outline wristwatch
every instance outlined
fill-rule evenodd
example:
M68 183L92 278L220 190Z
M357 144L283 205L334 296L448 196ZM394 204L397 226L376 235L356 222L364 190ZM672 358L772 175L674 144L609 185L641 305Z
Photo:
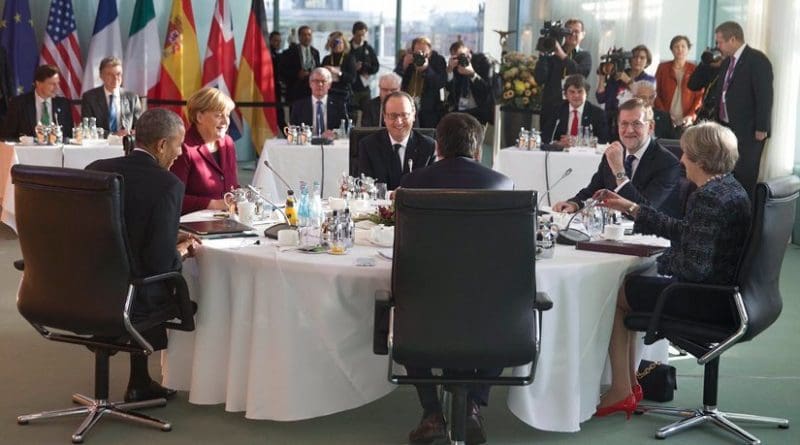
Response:
M636 203L634 203L628 208L626 213L629 215L634 216L637 211L639 207L640 206Z
M625 171L620 171L616 173L615 172L615 176L616 180L623 180L627 179L627 176Z

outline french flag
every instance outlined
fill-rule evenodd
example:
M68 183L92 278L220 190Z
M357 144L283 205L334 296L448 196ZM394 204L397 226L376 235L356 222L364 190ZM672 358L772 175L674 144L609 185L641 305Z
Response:
M102 84L99 73L99 67L101 60L107 57L114 56L122 60L123 54L119 21L116 0L100 0L97 13L92 37L86 62L84 66L82 85L82 93Z

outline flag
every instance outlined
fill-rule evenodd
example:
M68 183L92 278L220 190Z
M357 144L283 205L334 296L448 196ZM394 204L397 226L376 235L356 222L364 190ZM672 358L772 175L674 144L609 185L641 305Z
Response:
M82 84L83 92L103 84L99 74L100 61L107 57L114 56L122 60L123 56L121 41L121 35L116 0L100 0L95 21L94 28L84 69Z
M5 50L10 72L10 83L7 87L10 96L16 95L31 91L33 82L33 75L37 65L38 55L30 49L37 47L28 0L7 0L4 7L2 19L0 23L0 44Z
M71 0L52 0L43 44L40 59L40 64L49 64L57 66L60 71L60 90L65 97L72 100L78 100L81 96L81 81L80 76L83 72L81 66L81 54L74 14ZM73 121L80 121L80 114L77 106L72 106Z
M273 65L267 43L267 35L266 14L263 0L253 0L249 17L240 61L236 87L235 101L239 102L264 103L275 103L275 90L273 74ZM260 153L265 140L274 136L278 133L276 111L274 106L250 106L241 109L241 114L251 127L252 140L257 153Z
M216 88L232 98L235 91L236 77L236 50L234 41L232 20L229 0L217 0L212 19L205 59L203 64L202 79L202 85ZM242 122L238 113L235 109L231 114L231 118L228 133L235 141L241 137Z
M171 12L162 53L160 72L158 82L148 93L148 98L155 99L181 101L185 99L200 88L200 74L199 53L191 2L190 0L173 0ZM188 121L180 106L174 105L164 106L184 117L184 121Z
M124 74L124 84L127 89L136 93L140 96L146 96L149 90L154 87L158 80L161 56L160 44L153 0L137 0L134 8L129 37L125 53L125 59L131 68Z

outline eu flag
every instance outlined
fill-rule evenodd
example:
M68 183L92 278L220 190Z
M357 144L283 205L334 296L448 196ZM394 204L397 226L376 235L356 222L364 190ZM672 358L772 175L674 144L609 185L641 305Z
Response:
M8 64L2 75L1 83L7 80L11 82L6 87L8 96L13 96L28 92L32 89L34 71L37 65L39 55L37 50L38 46L36 42L28 0L6 0L2 18L0 22L0 45L4 49Z

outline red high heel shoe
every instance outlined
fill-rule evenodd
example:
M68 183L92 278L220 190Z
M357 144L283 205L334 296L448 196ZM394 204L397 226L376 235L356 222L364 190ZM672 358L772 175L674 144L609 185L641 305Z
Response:
M612 405L598 408L594 416L597 417L603 417L620 411L624 411L626 415L626 420L629 420L632 414L636 409L637 403L634 394L629 394L627 397Z
M636 401L637 405L643 400L643 391L642 387L639 383L635 383L632 387L632 394L633 394Z

